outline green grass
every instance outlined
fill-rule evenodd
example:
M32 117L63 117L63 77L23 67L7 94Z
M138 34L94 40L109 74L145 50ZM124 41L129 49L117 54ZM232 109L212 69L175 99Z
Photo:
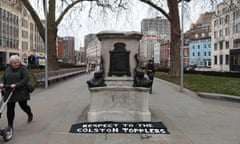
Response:
M223 77L215 76L209 76L197 74L184 74L184 87L192 90L196 92L201 92L218 93L230 95L240 96L240 78ZM180 85L180 78L176 78L168 77L168 74L166 73L160 72L156 72L155 75L155 77Z

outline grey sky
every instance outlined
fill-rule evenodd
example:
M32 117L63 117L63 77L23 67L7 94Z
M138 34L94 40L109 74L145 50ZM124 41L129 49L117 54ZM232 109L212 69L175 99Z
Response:
M91 13L91 19L88 15L89 11L88 12L89 3L85 3L88 4L84 6L83 11L76 10L72 13L68 13L64 18L58 29L59 29L58 34L60 36L75 36L75 49L78 50L82 45L83 47L83 42L84 36L90 33L97 33L104 30L130 31L140 31L141 20L145 18L151 18L162 15L154 9L149 10L149 6L137 0L132 0L131 3L132 3L131 7L127 10L120 13L110 13L108 10L108 16L99 9L94 9ZM195 23L198 18L200 14L213 9L203 4L196 3L196 1L191 1L186 8L187 12L185 12L184 25L184 31L187 31L189 28L191 23Z

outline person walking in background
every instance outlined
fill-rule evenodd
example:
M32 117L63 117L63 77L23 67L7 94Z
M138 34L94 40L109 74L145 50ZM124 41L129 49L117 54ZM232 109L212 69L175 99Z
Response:
M86 73L90 74L90 64L87 64L86 67Z
M152 80L152 85L151 83L150 91L149 91L151 95L152 93L152 88L154 77L155 69L154 65L153 60L150 59L148 62L147 66L146 67L146 72L150 80Z
M21 60L19 56L17 55L12 55L10 58L10 64L5 70L3 75L2 82L0 82L0 88L4 88L5 86L5 96L9 96L10 92L13 90L12 96L8 102L7 105L7 113L8 127L13 129L14 124L15 110L15 105L17 101L18 103L21 108L27 115L28 116L27 123L30 123L33 119L33 115L30 107L27 103L28 100L30 100L30 95L26 87L27 84L29 80L29 77L28 72L26 67L21 64Z

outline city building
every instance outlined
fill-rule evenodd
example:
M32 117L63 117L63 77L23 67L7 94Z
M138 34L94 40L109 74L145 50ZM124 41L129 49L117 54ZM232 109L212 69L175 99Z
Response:
M84 40L84 50L86 55L85 60L86 58L86 63L92 63L89 61L94 61L90 59L94 59L93 56L95 54L91 54L92 49L91 51L90 49L90 55L89 53L89 49L87 52L87 50L89 46L88 47L89 43L90 43L96 39L97 39L97 38L96 34L91 33L87 35L85 35Z
M196 23L191 25L190 30L186 32L185 36L187 35L186 39L188 39L187 43L189 44L189 65L193 65L199 67L210 67L211 65L211 21L212 17L214 14L214 12L207 12L203 14L201 14Z
M86 55L84 47L80 47L80 50L75 50L75 59L76 65L85 65L86 64L86 60L85 59Z
M160 56L156 58L156 54L154 54L154 51L160 52L160 50L157 50L156 49L157 45L159 49L160 49L160 43L161 39L170 40L170 24L168 20L160 17L155 17L157 18L144 19L142 20L141 25L141 31L143 35L143 37L140 43L141 43L140 48L140 56L143 61L147 61L148 59L159 60L161 59ZM157 63L160 63L160 61L157 61Z
M161 41L160 52L160 65L163 66L170 66L170 40L163 40Z
M239 8L240 4L238 0L234 0L228 1L229 0L224 0L223 2L217 5L215 12L215 14L212 20L212 34L213 32L212 41L212 70L217 71L240 71L240 12Z
M58 46L57 53L58 61L60 62L72 64L75 64L75 52L74 41L74 37L58 37Z
M94 65L98 64L100 63L101 51L101 44L97 37L96 38L96 34L94 35L95 34L90 34L91 36L91 38L88 37L89 35L86 37L85 36L85 40L86 44L85 42L86 51L87 63ZM87 41L86 38L89 38Z
M190 37L189 39L190 35L189 37L190 34L189 33L185 33L184 36L184 40L183 55L183 63L185 68L190 65L189 54L189 49Z
M9 57L14 54L15 54L19 55L22 59L24 63L28 63L28 56L33 55L44 56L44 45L42 39L41 39L36 27L32 18L28 12L22 4L21 1L15 0L1 0L0 3L0 67L5 66L8 62Z

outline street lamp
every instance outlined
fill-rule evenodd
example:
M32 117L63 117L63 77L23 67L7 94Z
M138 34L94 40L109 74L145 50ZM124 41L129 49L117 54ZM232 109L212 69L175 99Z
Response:
M48 17L47 6L48 8L47 4L47 0L45 0L45 10L44 8L45 17L46 21L45 19L45 87L47 90L48 86L48 38L47 40L48 33L48 29L47 31L48 27Z
M180 53L181 59L181 69L180 78L181 76L180 83L180 92L183 92L183 86L184 88L183 83L183 74L184 70L183 65L184 58L183 54L184 46L184 21L183 23L184 19L184 13L183 15L184 10L183 5L184 7L184 1L190 2L187 0L182 0L182 1L181 5L182 3L181 12L182 25L181 28L182 26L181 35L181 55Z

